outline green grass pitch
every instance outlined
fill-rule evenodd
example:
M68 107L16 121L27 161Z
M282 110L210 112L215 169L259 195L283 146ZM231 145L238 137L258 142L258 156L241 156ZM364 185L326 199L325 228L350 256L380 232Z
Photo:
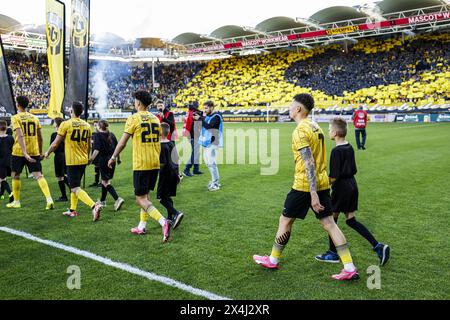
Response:
M321 253L327 248L327 236L311 212L304 221L297 221L278 271L266 270L252 263L252 255L270 253L284 199L291 186L293 178L293 159L290 148L290 136L295 124L225 124L225 128L280 129L280 168L277 175L260 176L260 165L219 165L223 187L219 192L209 193L206 188L210 175L203 164L204 175L183 179L174 200L177 208L187 214L181 226L173 232L169 243L161 245L161 227L149 220L147 236L134 236L128 232L139 221L139 210L135 204L133 194L130 144L123 153L123 164L117 168L113 184L126 201L121 212L113 212L111 197L106 198L108 205L98 223L92 223L89 209L79 202L80 217L69 219L60 214L67 208L67 204L57 204L54 211L46 212L44 199L35 181L22 177L22 210L5 209L6 199L0 203L0 225L30 233L38 237L62 243L180 281L191 286L235 299L450 299L450 270L448 266L450 190L450 124L369 124L367 151L357 151L358 181L360 192L360 209L357 216L374 234L378 240L389 244L392 249L390 262L381 269L381 290L368 290L366 283L368 266L378 264L378 259L366 241L345 225L342 217L339 223L349 242L352 254L362 278L357 282L342 283L331 280L330 275L340 270L341 266L322 264L314 260L314 255ZM125 272L73 254L0 231L0 299L202 299L187 292ZM77 265L81 270L81 290L70 290L66 287L67 267ZM54 198L59 197L59 190L54 178L52 158L42 164ZM95 201L100 195L100 188L85 188ZM87 170L86 185L93 182L93 166ZM52 128L43 129L46 150ZM124 125L113 125L112 130L120 137ZM351 129L348 139L354 146L354 135ZM157 207L166 216L164 208L155 201ZM333 143L327 140L328 155Z

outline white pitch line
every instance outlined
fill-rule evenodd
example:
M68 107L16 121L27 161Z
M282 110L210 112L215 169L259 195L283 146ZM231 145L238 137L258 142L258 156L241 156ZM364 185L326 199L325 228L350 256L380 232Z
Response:
M156 281L172 287L174 287L198 296L204 297L211 300L230 300L229 298L217 295L213 293L204 290L198 289L175 280L149 272L140 269L121 262L117 262L105 257L99 256L93 253L79 249L56 242L39 238L27 233L6 227L0 227L0 231L1 231L43 244L75 254L101 263L127 272L133 274L141 276L150 280Z

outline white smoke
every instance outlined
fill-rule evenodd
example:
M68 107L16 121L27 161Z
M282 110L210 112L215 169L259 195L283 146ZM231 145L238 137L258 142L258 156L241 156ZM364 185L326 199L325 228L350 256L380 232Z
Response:
M104 76L106 69L104 62L99 62L96 66L94 70L93 85L93 95L96 100L96 103L94 107L98 114L103 118L105 113L108 106L108 93L109 89L106 81L104 78Z

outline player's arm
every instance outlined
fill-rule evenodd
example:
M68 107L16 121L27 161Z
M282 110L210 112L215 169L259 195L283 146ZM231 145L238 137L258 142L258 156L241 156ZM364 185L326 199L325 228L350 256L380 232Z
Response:
M61 137L63 136L57 135L55 139L51 145L50 145L49 149L45 152L44 157L47 158L48 158L51 153L55 151L63 140L65 138Z
M42 132L40 128L37 129L37 134L39 149L39 154L42 155L43 141Z
M112 167L117 160L118 157L123 150L125 148L128 141L131 136L131 135L125 132L122 136L117 145L111 158L108 162L108 167L112 168Z
M95 160L99 153L99 150L94 150L92 153L92 154L89 160L89 163L91 163Z
M321 212L324 208L320 203L319 198L317 193L317 189L316 172L314 159L311 148L308 146L303 148L299 150L302 160L304 161L305 171L309 185L311 198L311 205L315 212Z
M25 158L26 158L28 162L35 163L36 161L32 158L29 155L27 151L26 145L25 138L22 131L20 127L17 127L16 129L16 133L18 140L19 145L21 148Z

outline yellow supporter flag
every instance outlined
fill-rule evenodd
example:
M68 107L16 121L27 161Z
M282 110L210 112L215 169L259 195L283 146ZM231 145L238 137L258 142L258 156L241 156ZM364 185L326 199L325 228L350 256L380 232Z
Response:
M48 64L49 68L50 86L51 91L48 109L48 116L53 119L57 117L63 117L61 110L64 97L64 74L65 32L65 5L59 1L53 0L46 0L46 28L47 50Z

